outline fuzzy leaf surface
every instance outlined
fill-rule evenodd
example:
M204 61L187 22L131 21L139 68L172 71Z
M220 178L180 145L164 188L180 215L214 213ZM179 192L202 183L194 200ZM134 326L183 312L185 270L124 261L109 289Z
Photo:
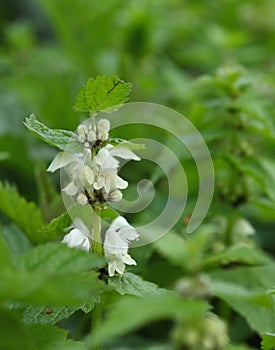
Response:
M24 124L27 128L41 139L48 144L57 148L61 150L65 150L69 145L79 147L77 142L76 135L71 131L59 129L51 129L36 119L36 115L32 114L25 120Z
M74 104L74 109L77 111L90 111L94 113L101 111L105 111L109 112L117 109L121 104L125 103L128 99L129 94L131 90L131 84L120 80L118 76L108 76L98 76L95 78L91 77L88 81L85 86L80 89L75 99Z

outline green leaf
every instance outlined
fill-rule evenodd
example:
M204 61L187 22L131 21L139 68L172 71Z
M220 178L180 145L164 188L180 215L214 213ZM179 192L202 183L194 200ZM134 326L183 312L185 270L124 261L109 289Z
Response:
M204 314L208 308L208 304L202 301L188 300L184 300L172 292L157 295L144 297L145 298L139 298L131 296L124 297L114 304L112 309L99 329L94 334L91 340L93 343L100 342L104 343L122 335L144 326L152 322L164 319L178 319L183 320L188 319L191 317L198 317Z
M7 160L5 159L9 158L9 153L7 152L0 152L0 161Z
M15 302L27 304L33 304L63 306L68 305L81 306L84 302L93 303L98 296L104 291L110 289L102 281L98 279L98 274L90 270L97 266L101 266L104 259L85 252L80 250L69 248L64 244L51 243L46 245L42 245L21 256L13 256L13 265L5 259L0 269L0 302Z
M261 349L264 350L271 350L275 349L275 334L271 333L263 333L262 336Z
M15 262L17 267L23 270L40 272L46 274L53 274L58 275L66 273L75 273L101 266L105 259L93 254L89 254L81 250L68 248L65 244L57 243L47 243L47 244L38 246L27 253L27 254L15 257Z
M21 349L37 350L34 341L25 326L20 320L17 314L13 311L2 308L0 308L0 325L1 323L0 332L0 350L18 350L19 343ZM16 336L14 335L16 330Z
M102 220L106 220L110 219L113 220L119 216L120 214L112 208L110 207L105 208L107 209L103 208L103 210L100 210L99 213Z
M84 343L76 341L71 340L67 340L67 331L63 329L58 328L54 326L45 324L43 325L33 324L27 326L28 331L35 344L35 349L44 350L85 350L87 349ZM24 349L23 347L20 348Z
M244 345L237 345L232 344L228 345L225 349L226 350L255 350L255 348L252 348L248 346Z
M31 202L27 202L24 198L20 196L16 189L7 183L2 183L0 180L0 210L6 214L27 236L32 243L36 243L39 242L39 235L37 232L38 228L44 225L41 212L39 208L35 204Z
M262 251L256 247L244 245L245 244L240 244L231 247L224 251L216 254L210 254L204 259L203 264L205 267L221 265L227 265L233 263L238 263L250 265L261 265L266 264L271 261L271 258L269 257Z
M135 295L141 297L153 295L158 295L164 292L165 290L160 288L155 284L151 282L145 281L140 277L132 273L127 272L120 276L116 276L108 279L108 284L113 287L122 295L126 294Z
M233 270L221 270L213 271L209 274L212 280L212 288L213 294L224 300L231 308L244 317L252 329L260 333L267 332L275 332L275 306L272 297L266 293L266 290L270 288L274 283L275 279L274 274L274 264L271 264L265 267L246 267L236 268Z
M173 232L170 232L167 234L159 240L154 243L154 246L157 251L163 256L169 260L169 261L177 266L183 267L184 265L184 261L188 254L185 240L177 234Z
M75 99L74 104L74 109L77 111L89 111L95 113L102 111L108 111L108 112L116 110L121 104L125 103L128 99L129 94L131 90L131 84L120 80L118 76L105 76L98 76L95 78L90 78L86 84L79 91Z
M27 307L24 312L23 319L25 323L30 323L51 324L55 324L60 321L69 317L76 311L81 310L87 313L93 309L96 299L94 296L94 302L86 302L86 303L74 306L52 306L46 305L48 306L32 305Z
M25 121L24 124L27 128L49 145L56 147L61 150L68 149L68 144L71 147L76 148L76 150L80 148L80 144L77 141L76 135L72 131L57 129L50 129L46 126L37 120L35 115L31 114Z
M49 224L42 227L37 230L38 235L39 243L50 242L48 241L59 240L65 234L64 229L65 229L70 226L71 222L71 219L67 212L64 213L58 217L53 219Z
M145 145L143 144L141 144L133 143L124 139L118 138L111 138L108 143L109 143L115 146L122 146L128 149L133 151L138 150L145 149Z
M27 238L25 234L14 224L9 224L11 225L5 225L3 228L3 236L8 246L10 251L14 254L23 254L30 250L32 246L30 242Z

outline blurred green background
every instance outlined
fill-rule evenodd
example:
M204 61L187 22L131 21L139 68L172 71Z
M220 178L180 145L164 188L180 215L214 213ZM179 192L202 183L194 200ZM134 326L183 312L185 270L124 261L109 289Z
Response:
M88 77L103 74L117 74L124 80L133 82L131 101L143 101L159 103L173 108L189 118L204 136L212 152L217 173L217 185L224 187L226 165L220 162L220 150L232 151L227 144L221 143L227 131L235 132L233 103L238 100L246 119L258 121L249 124L247 129L238 134L239 147L254 148L249 155L260 157L264 154L274 155L274 77L275 24L274 20L275 4L273 0L253 1L226 0L222 2L211 0L139 0L133 1L111 0L35 0L12 0L0 2L0 131L1 179L7 179L18 186L20 192L28 199L37 200L37 188L34 169L37 163L48 164L56 151L29 134L22 123L25 117L32 113L51 128L75 129L82 117L72 111L72 101L79 87L85 83ZM183 151L182 156L192 194L196 192L197 178L193 163ZM127 138L150 135L150 130L130 128L121 133ZM269 221L274 219L274 211L271 204L267 216ZM145 175L148 168L145 162L138 170ZM170 143L172 148L181 156L176 144ZM271 164L269 174L274 170ZM228 125L228 114L231 119Z

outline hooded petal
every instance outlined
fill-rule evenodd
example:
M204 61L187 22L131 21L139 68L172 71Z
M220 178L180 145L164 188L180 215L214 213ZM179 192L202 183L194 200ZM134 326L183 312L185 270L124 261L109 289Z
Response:
M68 245L68 247L73 248L78 248L84 250L89 251L90 247L90 243L88 238L79 230L75 228L76 229L71 230L70 233L65 235L62 241L62 243L64 243Z
M127 148L122 146L115 146L117 147L113 147L109 152L111 155L117 157L125 159L130 159L138 161L140 160L140 157L139 157L133 152Z

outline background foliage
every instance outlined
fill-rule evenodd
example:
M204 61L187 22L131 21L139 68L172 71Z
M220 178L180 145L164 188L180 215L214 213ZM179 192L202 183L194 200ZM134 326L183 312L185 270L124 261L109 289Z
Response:
M33 0L14 1L0 3L0 159L1 165L0 204L1 216L0 265L1 349L16 349L19 338L24 349L84 349L95 341L86 337L89 332L89 312L102 296L107 310L106 322L98 332L95 339L110 340L109 348L152 349L190 349L178 335L190 327L202 334L198 321L209 307L204 299L210 300L211 310L227 323L231 344L228 349L260 349L261 333L263 349L274 349L275 318L272 288L275 284L274 272L275 168L273 160L275 148L274 117L274 56L275 4L273 0L253 1L226 0L221 3L212 0L182 1L152 0L148 1L96 0ZM181 159L187 176L189 193L187 207L173 232L154 244L131 251L139 264L121 278L115 277L105 284L87 269L101 268L103 261L48 241L59 241L70 222L60 198L58 176L49 178L45 171L56 151L27 132L22 123L26 116L35 113L42 122L51 128L74 130L83 116L73 111L72 102L78 90L88 78L100 74L115 74L134 85L129 101L143 101L159 103L171 107L189 118L202 134L210 149L215 167L216 181L215 194L211 208L202 226L190 237L185 234L186 223L194 205L198 186L198 175L192 158L165 132L147 127L122 127L112 136L130 138L154 135L169 146ZM167 193L165 177L156 166L143 163L127 165L123 176L133 184L144 178L152 178L157 189L157 196L147 210L129 218L132 223L140 223L159 213L165 204ZM136 192L134 184L125 195L131 198ZM205 276L209 290L200 294ZM176 290L177 294L162 294L161 289ZM194 316L192 320L185 317L186 309ZM12 336L16 327L18 338Z

